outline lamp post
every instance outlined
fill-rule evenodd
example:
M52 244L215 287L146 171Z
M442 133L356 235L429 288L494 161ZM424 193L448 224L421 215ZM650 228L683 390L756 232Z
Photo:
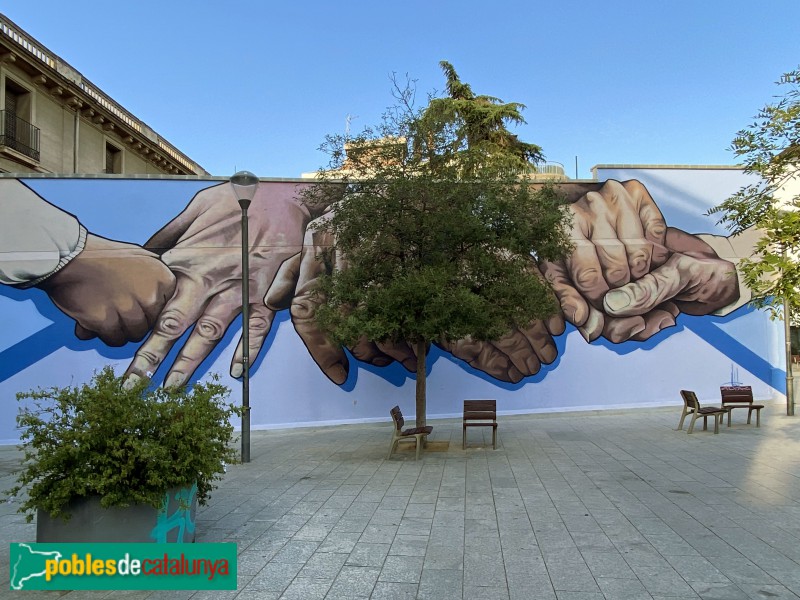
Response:
M248 208L254 196L258 186L259 180L254 174L248 171L239 171L230 178L230 182L241 209L242 265L242 405L242 414L241 459L244 464L250 462L250 419L249 386L249 316L250 311L249 288L249 251L248 228Z

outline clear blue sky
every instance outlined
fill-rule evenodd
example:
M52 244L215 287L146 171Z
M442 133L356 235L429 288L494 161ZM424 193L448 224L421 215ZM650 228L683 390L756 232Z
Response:
M525 104L528 124L516 130L522 139L541 144L548 159L562 163L572 177L577 155L580 177L590 177L590 166L601 163L670 164L732 164L735 158L727 149L733 136L777 91L776 78L800 64L800 1L591 1L473 0L337 1L143 0L119 2L79 0L0 0L0 11L214 175L228 175L244 167L264 177L294 177L325 165L328 159L317 150L326 133L343 132L347 115L353 115L352 131L376 122L391 101L389 76L394 73L416 79L420 97L444 87L438 61L449 60L474 91Z

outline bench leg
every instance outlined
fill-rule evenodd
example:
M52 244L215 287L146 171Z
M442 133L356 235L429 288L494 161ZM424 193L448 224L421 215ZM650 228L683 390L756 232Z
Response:
M466 425L462 425L463 432L462 439L462 449L466 449L467 426Z
M720 422L723 416L723 413L718 413L713 415L714 417L714 434L719 434L719 428Z
M704 421L703 426L703 430L706 431L707 431L708 427L707 420L708 415L704 415L703 418Z
M422 434L418 434L414 436L416 440L416 452L415 461L419 459L419 454L421 445L422 445L423 436Z
M693 431L694 426L697 419L699 415L696 412L692 414L692 418L689 426L687 430L687 434L691 434Z
M677 429L682 431L683 424L688 412L685 406L684 405L680 419L679 424Z
M396 446L400 439L394 438L391 441L389 451L387 458L391 458L393 452Z
M497 427L495 426L493 426L493 449L497 450L496 449L496 437Z
M749 409L748 416L748 424L750 424L751 420L751 414L754 410L756 413L756 426L760 428L760 412L761 408L756 408L758 409Z
M727 426L730 427L731 427L731 417L732 409L728 409L727 412Z

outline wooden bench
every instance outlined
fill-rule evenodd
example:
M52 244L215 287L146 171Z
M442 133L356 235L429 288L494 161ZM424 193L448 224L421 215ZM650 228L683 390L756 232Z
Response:
M418 460L420 449L426 436L432 433L433 426L428 426L403 429L405 421L399 406L395 406L390 411L393 423L392 437L388 457L389 459L400 441L416 442L416 453L415 460Z
M467 428L477 426L492 426L492 441L493 449L496 449L496 435L498 424L496 418L496 400L464 400L463 423L463 430L462 449L466 449Z
M751 417L754 410L756 413L756 426L760 428L760 412L764 405L754 404L754 400L751 386L720 386L722 406L728 409L728 427L731 427L731 414L734 408L748 408L747 424L751 424Z
M700 403L694 391L682 390L680 392L684 402L683 410L679 422L678 430L682 430L683 424L686 417L691 414L692 420L686 434L692 434L695 422L699 417L703 417L704 421L703 430L707 430L707 420L709 416L714 416L714 433L719 434L719 425L722 418L729 410L721 407L701 407Z

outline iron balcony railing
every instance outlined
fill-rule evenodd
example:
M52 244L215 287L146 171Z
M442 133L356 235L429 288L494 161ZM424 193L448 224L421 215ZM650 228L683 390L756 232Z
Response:
M5 146L38 161L40 158L40 129L19 117L12 111L4 110L0 110L0 146Z

